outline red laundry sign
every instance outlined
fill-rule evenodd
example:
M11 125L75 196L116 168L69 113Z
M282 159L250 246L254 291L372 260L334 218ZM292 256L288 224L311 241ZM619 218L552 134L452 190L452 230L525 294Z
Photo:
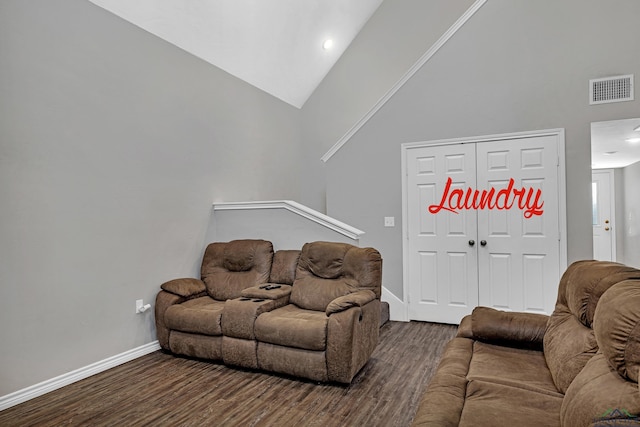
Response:
M476 189L468 188L465 190L458 188L451 190L452 180L450 176L447 180L441 200L438 205L430 205L428 209L430 213L435 214L443 210L456 213L460 210L496 209L501 210L508 210L515 206L524 212L524 218L530 218L534 215L542 215L544 202L541 199L542 193L541 189L527 188L523 187L519 189L514 187L514 178L510 179L507 187L498 191L494 188L480 191Z

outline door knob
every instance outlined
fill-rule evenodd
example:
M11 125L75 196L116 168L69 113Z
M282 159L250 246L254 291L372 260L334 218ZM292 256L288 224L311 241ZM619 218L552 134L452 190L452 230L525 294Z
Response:
M610 221L608 220L603 221L606 223L604 224L609 224Z
M469 240L468 244L470 245L468 246L473 246L475 245L475 241L473 240Z
M611 229L609 227L605 227L605 231L609 231Z
M486 246L487 243L486 240L481 240L480 242L481 246Z

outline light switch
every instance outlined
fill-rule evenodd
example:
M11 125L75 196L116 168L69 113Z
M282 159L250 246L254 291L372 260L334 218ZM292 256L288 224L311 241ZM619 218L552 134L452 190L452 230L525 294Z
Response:
M395 217L384 217L384 226L387 227L394 227L395 225Z

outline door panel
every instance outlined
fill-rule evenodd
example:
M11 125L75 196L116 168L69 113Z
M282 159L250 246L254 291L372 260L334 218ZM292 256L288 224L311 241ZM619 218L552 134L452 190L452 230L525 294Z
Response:
M487 272L489 276L486 281L482 286L489 295L489 299L492 303L492 307L498 309L509 309L511 300L513 299L512 292L512 288L510 285L512 262L510 254L492 253L488 253L488 268Z
M433 277L437 277L437 253L434 251L426 252L428 251L422 251L418 253L420 263L419 268L420 268L418 278ZM438 300L438 289L435 281L424 280L419 288L417 288L419 295L419 300L427 304L437 304Z
M535 255L525 254L523 257L523 284L524 298L523 311L536 312L545 312L549 313L548 308L545 303L545 296L544 292L539 292L539 285L545 281L545 255Z

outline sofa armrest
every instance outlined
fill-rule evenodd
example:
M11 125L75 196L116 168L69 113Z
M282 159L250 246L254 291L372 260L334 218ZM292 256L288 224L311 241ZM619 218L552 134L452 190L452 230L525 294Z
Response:
M348 384L362 367L366 364L378 343L380 330L380 300L374 297L371 301L360 306L355 305L342 311L332 313L328 318L327 326L326 357L328 380L339 383Z
M331 314L340 312L356 306L361 307L374 300L376 296L374 292L370 290L361 290L337 298L329 303L325 311L327 316L330 316Z
M292 286L283 284L267 283L260 286L256 286L244 289L241 293L241 297L252 298L274 300L281 299L279 298L287 297L291 294ZM287 300L288 303L288 297Z
M165 322L165 313L168 308L176 304L180 304L186 300L206 295L206 286L202 281L190 278L184 278L180 279L176 279L166 282L161 285L161 289L156 296L155 307L155 314L156 334L160 345L164 350L169 350L169 339L170 331Z
M206 291L206 286L201 280L190 278L182 278L171 280L162 284L161 289L165 291L188 299L197 296L203 295Z
M473 339L472 322L471 315L464 316L459 325L457 332L456 337L469 338Z
M471 314L471 325L473 338L477 340L496 344L540 350L543 348L543 340L549 316L540 314L517 312L509 312L501 311L486 307L476 307Z

